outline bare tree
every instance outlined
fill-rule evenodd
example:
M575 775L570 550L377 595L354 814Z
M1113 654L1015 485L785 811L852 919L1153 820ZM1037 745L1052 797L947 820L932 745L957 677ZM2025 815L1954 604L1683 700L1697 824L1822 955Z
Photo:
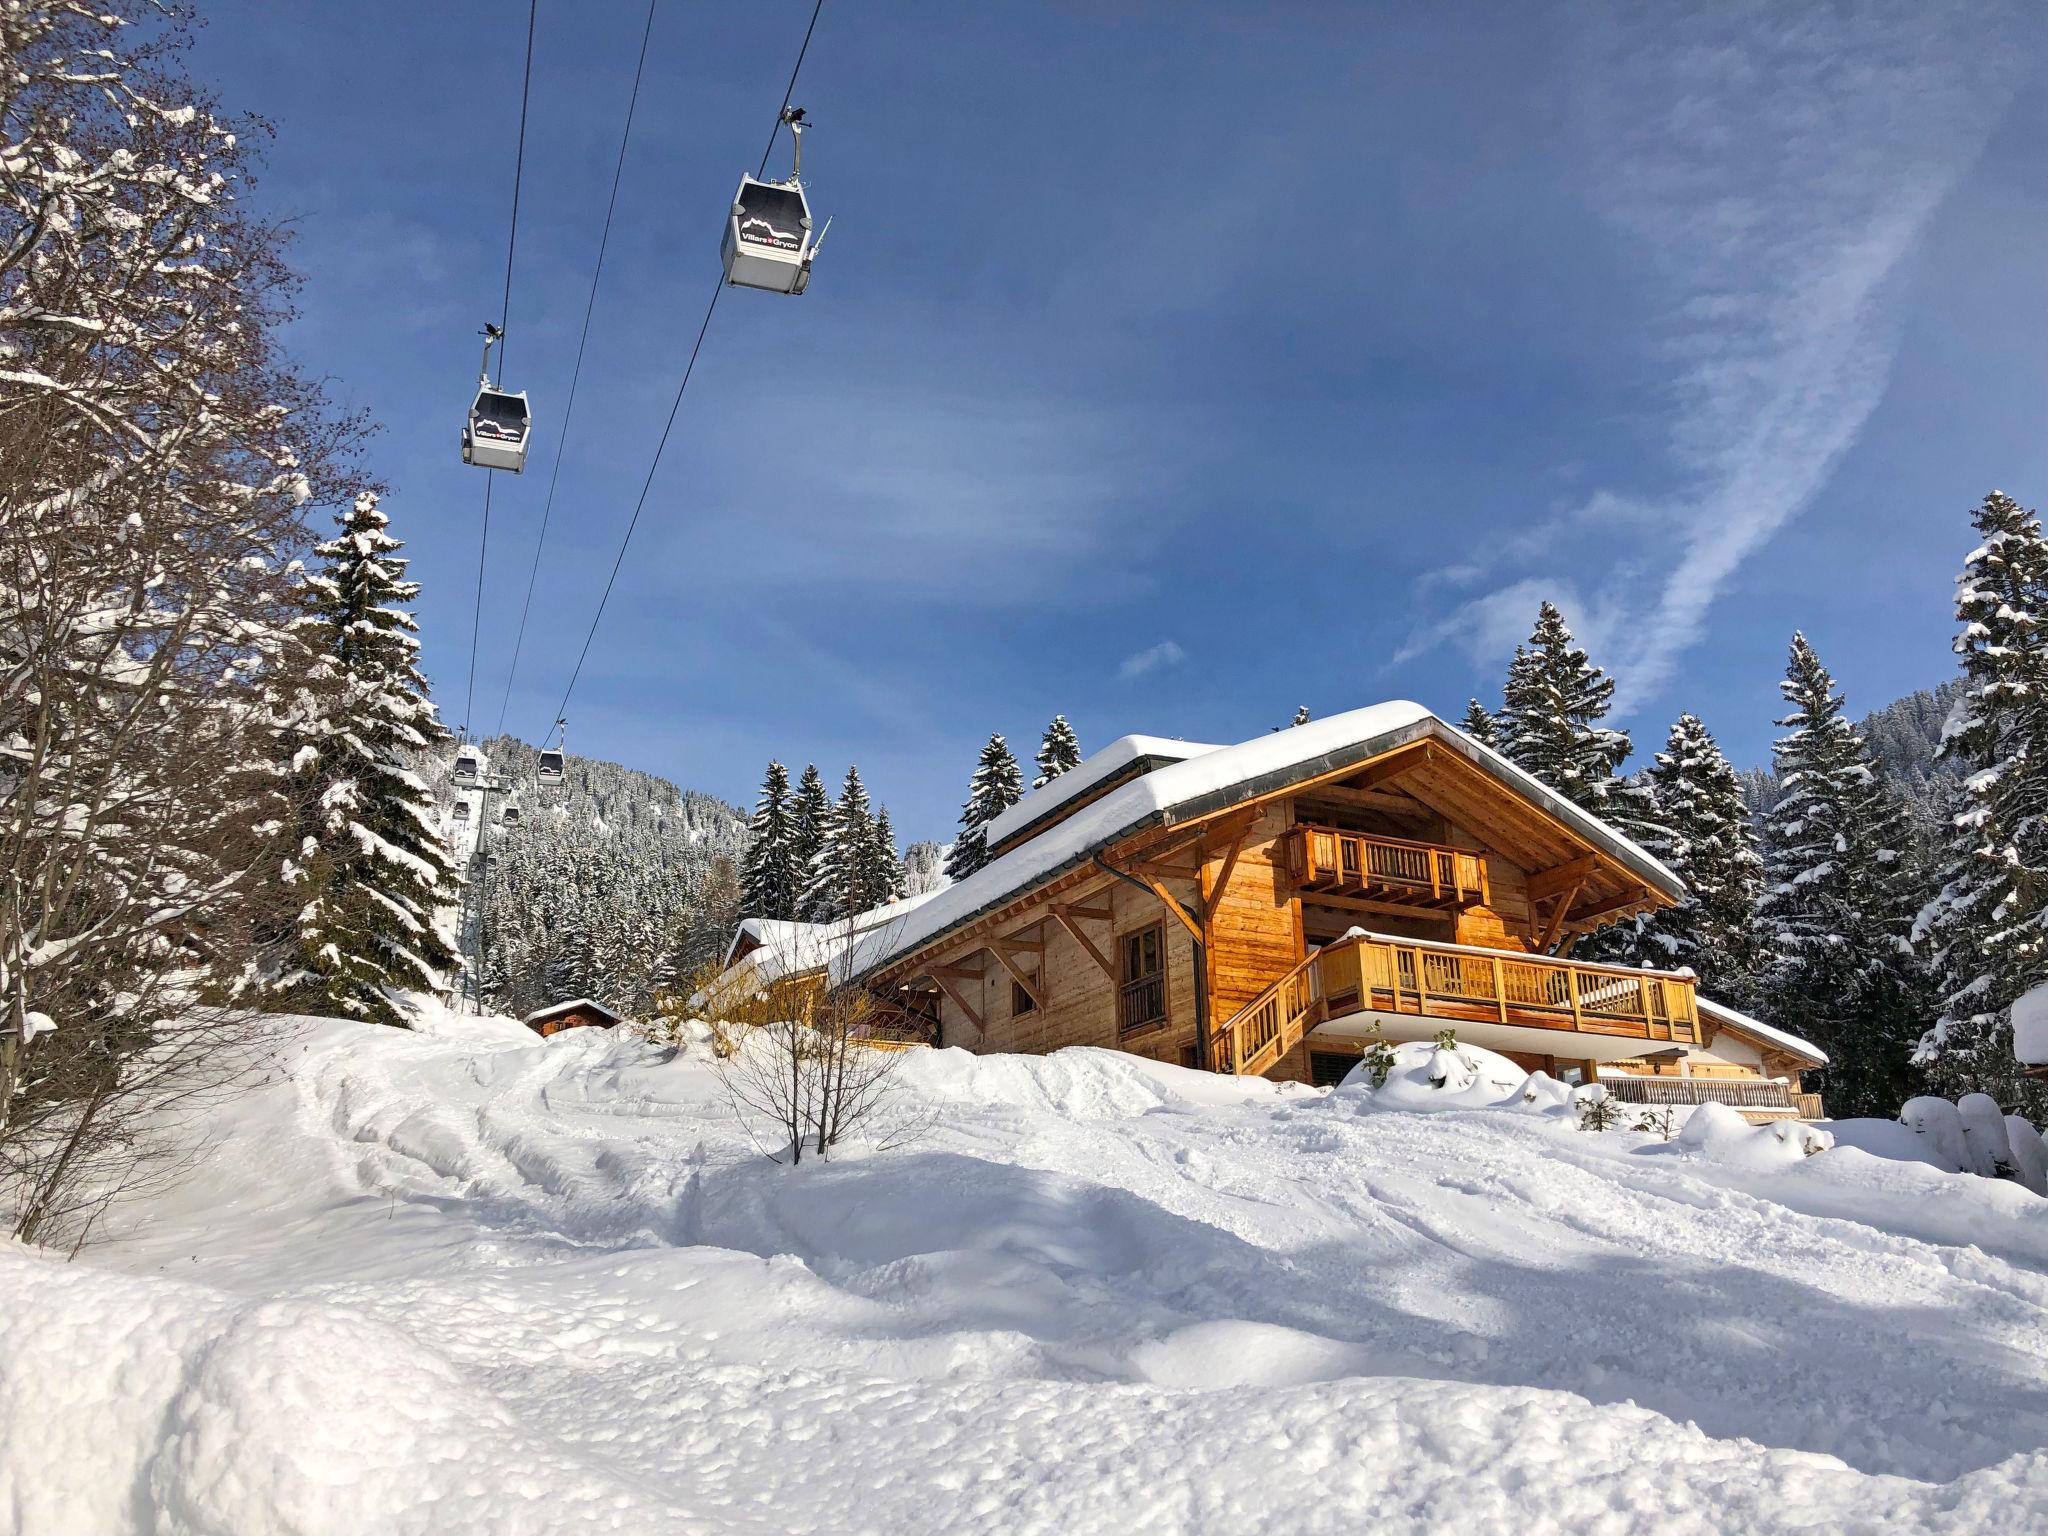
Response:
M799 984L756 986L742 970L698 994L706 1016L736 1036L736 1048L722 1066L722 1080L730 1100L765 1154L798 1165L808 1151L822 1157L856 1136L882 1149L900 1146L924 1133L929 1121L901 1102L893 1079L909 1040L896 1011L856 984L831 985L829 964L824 975ZM843 952L852 942L854 920L836 923L815 941L820 957Z
M57 1222L82 1220L139 1165L138 1112L224 1079L251 1019L233 1005L256 969L258 936L284 927L284 831L294 820L276 747L286 721L320 703L307 689L293 639L308 507L338 504L360 488L346 461L362 424L338 418L276 350L291 291L280 229L241 212L256 124L228 121L178 74L176 18L136 44L133 21L165 17L140 1L0 0L0 550L0 1198L19 1236L49 1239Z

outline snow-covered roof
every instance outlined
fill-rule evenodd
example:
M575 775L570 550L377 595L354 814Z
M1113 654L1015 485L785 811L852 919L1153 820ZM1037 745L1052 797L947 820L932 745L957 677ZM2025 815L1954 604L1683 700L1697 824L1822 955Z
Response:
M578 998L538 1009L526 1015L522 1022L531 1024L536 1021L572 1012L594 1012L622 1022L625 1016L595 1000L588 998Z
M1087 859L1108 844L1148 824L1186 821L1427 738L1441 741L1572 829L1578 836L1674 899L1684 895L1684 884L1668 868L1630 840L1414 702L1390 701L1273 732L1154 769L1108 793L925 901L901 925L865 935L834 963L835 974L850 979L911 951Z
M1696 997L1697 1008L1702 1015L1813 1060L1818 1065L1826 1065L1829 1058L1820 1048L1802 1038L1755 1019L1733 1008L1700 995Z
M819 923L749 917L738 924L723 961L729 967L738 958L750 962L756 979L764 985L798 973L819 969L837 957L855 938L902 919L938 893L930 893L902 898L840 920ZM739 958L739 947L749 938L758 946Z
M1151 761L1155 767L1220 750L1219 746L1145 735L1126 735L1097 750L1068 772L1029 792L987 824L986 839L989 847L999 846L1022 830L1048 818L1062 807L1141 762Z

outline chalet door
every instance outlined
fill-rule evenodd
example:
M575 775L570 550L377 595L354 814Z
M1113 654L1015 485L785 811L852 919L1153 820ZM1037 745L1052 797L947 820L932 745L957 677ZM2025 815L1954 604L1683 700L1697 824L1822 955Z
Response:
M1156 924L1123 936L1120 941L1119 1026L1126 1031L1162 1022L1166 1019L1164 958L1165 938L1163 924Z

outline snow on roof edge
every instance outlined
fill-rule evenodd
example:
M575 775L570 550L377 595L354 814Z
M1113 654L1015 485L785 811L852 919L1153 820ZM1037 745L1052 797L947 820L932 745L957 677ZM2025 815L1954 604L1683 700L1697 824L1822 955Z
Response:
M1696 1004L1702 1010L1719 1016L1722 1022L1755 1034L1767 1041L1812 1058L1824 1067L1830 1061L1826 1053L1802 1038L1753 1018L1727 1005L1715 1001L1701 994L1696 994Z
M592 1009L622 1021L626 1016L608 1005L587 997L581 997L534 1010L522 1018L521 1023L530 1023L534 1020L580 1009Z
M1194 743L1172 738L1133 734L1119 737L1085 758L1074 769L1027 793L988 823L985 830L987 845L996 846L1143 758L1156 757L1181 761L1222 749L1218 744Z
M1683 881L1647 851L1414 701L1393 700L1275 731L1153 770L1118 787L1037 836L1026 840L925 903L915 919L893 935L871 934L832 962L834 978L847 981L928 943L1091 856L1091 851L1175 810L1206 814L1200 802L1261 781L1343 766L1342 758L1358 762L1433 735L1515 789L1676 899L1685 895Z

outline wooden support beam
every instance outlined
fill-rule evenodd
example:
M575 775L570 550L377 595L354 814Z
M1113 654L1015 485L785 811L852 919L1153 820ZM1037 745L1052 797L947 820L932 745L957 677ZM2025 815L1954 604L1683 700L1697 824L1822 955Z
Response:
M1109 922L1114 920L1113 908L1107 904L1100 906L1084 906L1077 903L1059 905L1055 910L1064 911L1074 918Z
M1431 762L1434 756L1427 744L1402 749L1369 765L1358 774L1350 776L1349 782L1343 787L1354 790L1367 790L1399 778ZM1304 795L1322 792L1322 785L1313 790L1301 790L1296 792Z
M1042 956L1045 946L1043 939L1023 939L1012 936L993 937L990 941L991 947L999 952L1007 950Z
M1119 980L1115 966L1082 930L1076 919L1084 914L1081 909L1058 905L1054 905L1051 909L1056 920L1101 969L1113 984Z
M1188 866L1167 863L1156 860L1137 860L1127 866L1130 872L1142 878L1171 879L1197 879L1200 873L1200 865Z
M1567 912L1583 886L1579 884L1574 884L1558 898L1552 914L1537 947L1540 952L1549 952L1557 942L1563 928Z
M1237 824L1222 865L1208 896L1203 900L1201 918L1205 928L1213 920L1248 835L1258 819L1258 813L1254 812L1243 817Z
M1527 882L1527 892L1530 901L1540 901L1581 885L1595 873L1599 865L1598 855L1588 854L1554 867L1530 875Z
M1044 1003L1038 982L1028 977L1025 972L1009 958L1001 941L996 941L991 950L998 962L1016 984L1031 998L1034 1008L1043 1011Z
M986 974L986 966L971 968L962 965L949 964L929 966L928 970L935 980L944 979L971 981L980 981Z
M972 1023L978 1034L986 1036L986 1025L982 1017L946 975L941 974L939 968L933 968L931 974L938 985Z
M1653 904L1654 899L1649 892L1639 889L1593 906L1570 912L1566 920L1567 924L1575 929L1580 929L1611 916L1622 915Z
M1438 812L1400 792L1369 789L1356 789L1334 784L1320 786L1302 793L1302 802L1322 803L1416 820L1434 820L1439 818Z

